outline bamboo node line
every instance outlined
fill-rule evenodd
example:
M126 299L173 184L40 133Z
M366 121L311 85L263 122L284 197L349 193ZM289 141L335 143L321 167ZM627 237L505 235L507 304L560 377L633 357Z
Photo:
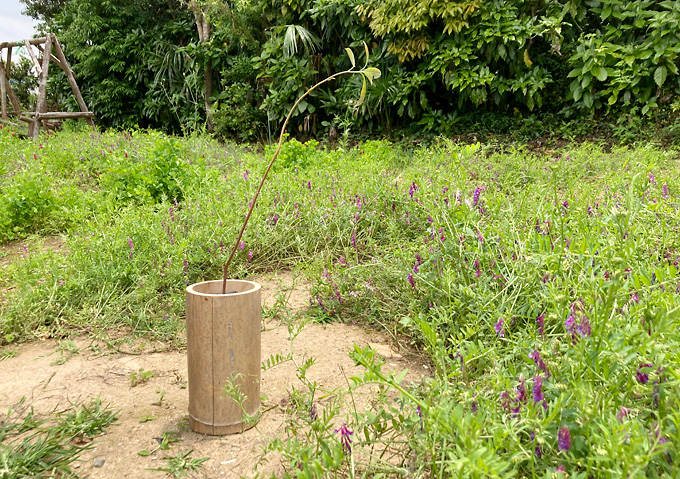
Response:
M0 122L15 125L8 117L12 116L28 124L28 136L36 139L39 135L41 126L45 129L54 128L56 124L51 120L74 119L83 118L95 130L94 113L89 110L82 96L73 73L65 57L61 46L56 36L52 33L48 33L45 37L13 42L0 42L0 101L1 113ZM25 47L36 71L39 79L38 94L35 111L31 112L23 110L10 84L12 49L18 46ZM80 112L47 112L47 95L46 90L50 61L56 63L65 73L79 107ZM6 63L3 59L7 48ZM13 111L7 111L10 104ZM38 53L34 52L34 46Z

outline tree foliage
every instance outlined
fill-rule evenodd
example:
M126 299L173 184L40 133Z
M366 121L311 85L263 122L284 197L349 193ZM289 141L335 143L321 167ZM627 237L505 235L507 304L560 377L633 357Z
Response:
M168 129L205 122L206 105L213 105L216 133L247 140L275 134L296 98L319 78L349 67L345 49L369 45L370 62L384 73L367 92L365 103L356 108L356 79L342 79L317 91L298 106L290 125L293 133L307 135L351 129L385 135L397 130L422 136L450 132L467 115L483 111L520 117L539 111L564 116L614 115L633 112L649 115L665 103L680 106L680 34L675 26L680 22L680 3L669 0L486 0L233 0L168 1L152 0L110 2L102 0L22 0L36 9L59 4L58 13L42 17L67 45L67 54L82 84L86 99L105 125L137 124ZM197 4L210 28L210 37L199 41L194 17L187 5ZM210 81L203 73L212 71Z

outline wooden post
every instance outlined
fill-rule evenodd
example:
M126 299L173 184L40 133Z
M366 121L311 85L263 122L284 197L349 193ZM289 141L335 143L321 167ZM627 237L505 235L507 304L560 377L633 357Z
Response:
M11 69L12 63L11 65L12 55L12 48L8 48L7 58L6 71L7 81L9 82L11 74Z
M9 82L5 86L6 93L9 97L13 107L15 111L19 116L22 112L18 99L14 93ZM2 61L0 59L0 75L4 75L5 78L8 78L7 71L6 71Z
M42 62L42 70L39 81L38 98L36 104L36 109L33 123L32 124L32 128L29 126L29 136L32 136L34 139L38 137L40 128L40 123L38 119L38 113L45 113L47 109L46 94L46 86L50 60L50 55L52 43L52 35L48 34L45 41L45 45Z
M26 45L26 49L29 56L34 65L37 74L39 75L42 73L42 69L40 63L37 58L34 52L32 47L28 42L28 40L25 40Z
M50 51L50 56L51 60L58 64L59 66L63 68L63 66L57 57L55 57ZM40 52L44 54L43 48L42 48L40 44L37 44L36 47ZM53 42L56 37L54 34L48 34L48 36L52 36L53 38Z
M54 40L54 44L55 52L61 63L62 68L66 75L81 112L88 112L88 109L82 96L72 71L69 65L58 40L55 35ZM94 131L95 127L94 122L90 116L86 119Z
M7 120L7 102L6 95L7 97L6 86L6 82L8 83L6 76L6 72L4 66L0 71L0 101L1 117L3 121ZM0 50L0 62L2 62L2 50Z

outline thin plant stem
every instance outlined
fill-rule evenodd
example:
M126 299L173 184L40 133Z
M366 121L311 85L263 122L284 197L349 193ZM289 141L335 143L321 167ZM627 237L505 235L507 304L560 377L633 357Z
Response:
M270 170L279 154L282 147L283 140L287 125L299 103L313 91L320 86L344 74L355 74L363 72L352 69L336 73L319 82L310 88L301 96L297 100L289 112L283 124L276 151L275 152L265 171L264 175L252 200L249 209L238 236L233 247L230 255L224 267L222 290L222 294L226 294L226 285L228 269L234 255L238 248L244 232L252 213L262 188Z

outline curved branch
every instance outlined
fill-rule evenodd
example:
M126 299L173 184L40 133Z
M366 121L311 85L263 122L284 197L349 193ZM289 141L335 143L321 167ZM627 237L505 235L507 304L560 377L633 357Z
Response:
M283 124L277 148L265 171L264 175L252 200L247 214L230 255L224 267L223 276L222 294L226 294L226 285L228 268L239 245L244 232L252 213L262 188L270 170L279 154L282 146L284 135L287 124L301 101L317 88L323 84L328 82L344 74L353 74L362 73L362 71L348 70L336 73L328 77L311 87L301 96L297 100L289 112Z

